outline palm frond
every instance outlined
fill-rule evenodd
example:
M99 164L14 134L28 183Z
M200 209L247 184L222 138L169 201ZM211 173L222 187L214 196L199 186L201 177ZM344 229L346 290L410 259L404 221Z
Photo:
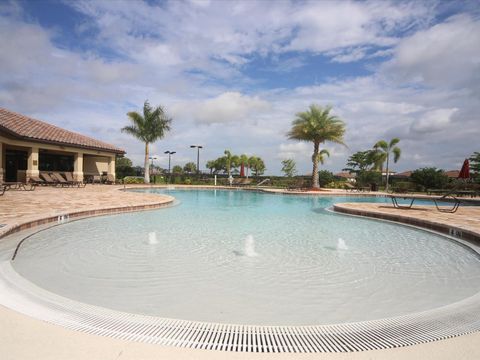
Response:
M394 155L394 160L395 164L400 158L401 154L401 149L398 147L394 147L392 151Z
M398 138L394 138L390 141L389 145L389 149L390 147L391 149L400 142L400 139Z

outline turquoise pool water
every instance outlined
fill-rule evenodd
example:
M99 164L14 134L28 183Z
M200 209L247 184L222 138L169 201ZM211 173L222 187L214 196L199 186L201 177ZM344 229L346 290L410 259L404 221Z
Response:
M23 243L13 265L17 272L39 286L72 299L127 312L190 320L227 323L271 325L294 325L327 324L377 319L426 310L452 303L477 293L480 289L480 258L474 251L445 237L428 232L390 223L335 214L325 210L336 202L368 201L387 202L382 198L284 196L245 191L151 190L172 195L180 202L177 206L165 209L85 219L50 228L33 235Z

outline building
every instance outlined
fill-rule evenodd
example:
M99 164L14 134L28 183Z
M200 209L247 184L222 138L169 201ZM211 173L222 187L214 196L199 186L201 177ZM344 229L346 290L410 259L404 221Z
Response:
M0 108L0 181L7 182L16 181L27 182L31 176L37 176L44 171L72 172L75 180L83 180L93 176L110 174L115 176L115 156L126 153L122 149L95 139L73 132L58 127L5 109Z

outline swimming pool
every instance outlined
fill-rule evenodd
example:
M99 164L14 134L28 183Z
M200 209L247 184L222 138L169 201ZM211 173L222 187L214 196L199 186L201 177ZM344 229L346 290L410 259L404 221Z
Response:
M382 198L283 196L248 191L200 190L151 190L146 191L166 193L178 199L178 205L167 209L86 219L46 229L33 235L24 241L12 266L19 275L41 288L75 301L133 314L211 323L274 326L295 326L349 323L402 316L445 306L475 295L480 290L480 257L472 249L446 237L422 230L386 222L334 214L327 210L334 202L386 202Z

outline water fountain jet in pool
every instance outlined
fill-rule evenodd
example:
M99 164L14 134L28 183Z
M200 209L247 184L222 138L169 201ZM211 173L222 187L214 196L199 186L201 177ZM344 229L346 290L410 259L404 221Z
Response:
M153 245L158 244L158 239L157 241L156 233L154 232L150 232L148 235L148 244Z
M245 256L249 257L253 257L258 256L258 255L255 250L255 243L254 239L252 235L248 235L245 239L245 245L244 252Z
M337 250L348 250L348 246L347 246L345 241L341 238L339 238L337 244Z

